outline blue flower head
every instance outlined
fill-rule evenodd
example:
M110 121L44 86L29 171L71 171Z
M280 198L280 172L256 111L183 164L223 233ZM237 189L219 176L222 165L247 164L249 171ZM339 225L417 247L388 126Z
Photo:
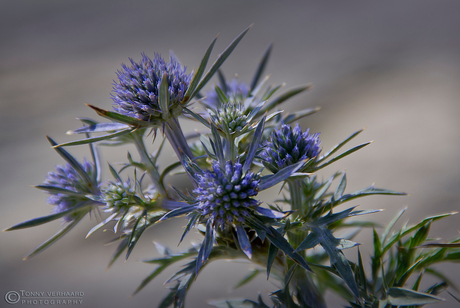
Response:
M189 86L192 74L186 74L186 68L182 66L173 56L168 64L158 53L152 60L142 53L142 59L138 64L130 58L131 66L122 65L123 69L117 72L118 81L114 81L112 98L114 110L121 114L136 118L143 121L148 121L158 125L157 119L161 117L161 109L159 105L159 88L163 75L167 75L169 98L169 111L172 115L177 117L180 113L182 109L180 105Z
M199 180L198 187L193 191L197 196L198 203L197 207L202 216L209 216L213 218L215 222L215 227L222 230L230 227L234 224L240 224L244 222L244 218L250 215L249 211L256 209L261 203L253 198L258 194L258 187L260 180L260 176L250 171L243 175L243 166L237 161L234 165L231 161L227 161L225 165L224 171L216 161L213 165L213 171L206 170L202 175L199 175Z
M79 203L87 200L86 195L94 193L94 187L90 187L81 177L79 173L69 164L62 166L57 166L55 172L49 172L47 178L44 182L45 185L56 188L55 192L50 190L49 193L53 195L48 198L48 203L55 206L52 213L59 213L71 209ZM82 165L84 171L91 177L94 171L93 165L85 160ZM67 216L64 216L64 220L68 222L72 220L71 214ZM62 192L57 192L60 188Z
M284 123L280 128L274 131L264 145L264 149L261 155L264 159L264 164L268 169L274 173L285 167L296 163L303 160L310 160L318 157L321 151L320 145L319 134L309 134L309 128L303 133L298 123L294 129Z

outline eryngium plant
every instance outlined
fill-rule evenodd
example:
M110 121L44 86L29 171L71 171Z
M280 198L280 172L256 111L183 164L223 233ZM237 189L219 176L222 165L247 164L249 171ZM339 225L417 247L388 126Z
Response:
M368 145L370 141L337 154L339 150L363 130L358 130L327 152L322 150L320 135L300 126L298 120L319 110L312 107L289 114L276 109L280 105L311 86L299 86L277 96L280 85L268 86L268 77L262 78L272 46L265 51L250 84L236 79L227 81L220 67L250 28L239 35L218 57L205 73L215 39L211 43L197 69L188 73L173 54L168 63L157 53L152 60L144 53L140 62L130 59L131 66L122 65L113 84L113 112L90 105L98 114L112 122L100 122L80 117L84 125L68 133L84 134L84 138L59 145L49 137L50 144L66 162L36 187L50 194L51 214L15 225L7 231L36 226L60 218L63 222L62 230L30 252L26 258L36 255L59 239L90 212L102 210L108 216L91 229L88 235L113 222L118 246L109 262L110 267L122 254L127 259L146 229L165 220L186 215L187 221L179 244L192 229L203 235L203 242L175 255L157 242L160 257L145 262L157 266L140 284L134 292L139 292L168 267L177 262L185 262L184 266L166 282L171 285L169 294L159 303L159 307L185 307L187 291L206 265L218 259L243 259L253 263L255 270L242 279L238 287L250 282L257 275L265 272L279 288L270 294L271 304L265 304L261 298L210 302L217 307L326 307L325 292L333 292L349 303L347 307L418 307L443 300L437 295L454 283L432 266L440 262L460 260L460 238L446 243L433 242L427 235L432 223L454 213L431 216L414 225L393 230L397 221L404 211L400 212L383 231L377 233L372 222L349 219L356 216L375 213L380 210L359 210L345 203L357 198L374 195L405 195L398 192L371 186L355 192L346 192L347 180L344 172L336 172L326 181L318 180L316 172ZM137 162L128 151L127 160L118 170L109 164L111 178L102 180L98 147L115 146L131 144L141 157ZM358 250L357 259L349 260L343 253L343 249L357 249L358 244L352 240L357 231L339 238L338 231L351 227L370 227L374 243L369 269ZM89 143L91 160L81 163L63 148ZM182 168L191 183L185 191L166 181L172 171ZM166 139L177 154L177 161L160 169L158 162ZM183 117L202 125L201 133L183 132L179 122ZM160 137L156 131L160 129L164 137L155 153L147 152L145 141ZM281 188L282 196L277 200L262 200L259 191ZM421 280L428 273L440 281L427 289L421 289ZM216 85L201 95L202 90L215 73L219 76ZM318 245L324 249L313 250Z

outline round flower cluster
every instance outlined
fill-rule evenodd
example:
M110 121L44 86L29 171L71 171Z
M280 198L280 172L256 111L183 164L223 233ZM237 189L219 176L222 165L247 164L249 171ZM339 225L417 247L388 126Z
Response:
M203 216L210 215L215 221L215 226L222 230L232 225L232 223L243 223L245 217L250 215L248 210L254 209L261 203L251 197L258 195L259 175L252 172L247 172L244 176L242 173L242 165L237 161L234 165L231 161L227 161L225 165L225 170L221 169L218 163L213 163L213 171L206 170L200 177L198 188L192 191L197 194L198 209Z
M243 82L240 82L236 79L234 79L229 82L226 82L226 91L222 89L230 102L244 102L249 93L249 88L247 84ZM218 108L222 103L219 98L214 88L206 93L205 104L212 108Z
M108 188L103 191L103 199L106 204L106 206L109 211L114 211L116 212L123 208L130 206L132 202L132 198L135 194L134 190L130 184L129 178L126 182L122 183L119 182L115 183L111 183Z
M312 159L318 156L321 151L320 145L319 134L309 134L309 128L303 133L298 123L294 129L284 123L280 129L274 131L264 145L264 149L261 154L264 160L264 165L271 171L275 173L285 167L306 159Z
M139 64L130 59L131 66L122 65L123 69L117 72L118 82L114 81L112 98L114 110L121 114L133 117L141 120L155 123L157 119L161 117L161 109L158 102L159 96L159 87L164 73L167 74L169 96L170 100L169 104L170 112L176 117L181 109L179 105L182 101L191 81L192 74L186 74L186 67L183 68L175 58L171 57L171 61L168 63L157 53L153 60L142 53L142 59Z
M214 111L210 111L210 118L214 125L224 132L230 135L236 133L241 133L248 124L248 117L245 113L245 109L243 103L237 103L235 104L230 102L223 105Z
M81 177L78 173L69 163L63 166L56 166L56 172L49 172L44 183L46 185L69 191L67 192L58 193L50 192L53 195L48 198L48 203L55 206L52 213L59 213L68 210L73 207L79 202L85 201L86 199L85 195L92 193L93 188L88 186L88 185ZM93 172L93 166L85 160L82 166L85 171L90 177ZM64 220L68 222L73 218L69 216L65 216Z

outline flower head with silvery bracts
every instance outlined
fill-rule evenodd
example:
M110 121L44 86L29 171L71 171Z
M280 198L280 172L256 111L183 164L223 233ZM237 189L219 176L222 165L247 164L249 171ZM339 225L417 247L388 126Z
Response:
M157 119L162 117L162 112L159 103L159 87L164 74L167 76L169 97L169 113L176 117L180 114L181 110L180 105L189 86L192 74L186 74L186 68L182 66L173 56L168 64L158 53L151 59L142 53L142 60L138 63L131 59L131 66L123 65L123 69L117 72L118 81L114 81L112 98L114 102L113 107L119 114L126 115L144 121L152 122L154 124L158 124Z
M260 180L260 175L249 171L243 175L242 165L237 161L234 165L231 161L227 161L225 165L224 171L216 161L213 165L213 171L206 170L202 175L199 175L199 180L198 187L193 192L197 195L196 200L198 201L197 208L203 217L209 216L213 218L215 222L215 228L225 229L230 227L234 224L240 224L244 222L244 218L250 215L249 211L253 210L259 206L260 202L253 198L258 194L258 187Z
M111 183L107 188L103 190L102 198L106 205L106 212L118 212L131 206L136 204L134 200L135 192L134 188L131 185L129 177L128 180L122 183L122 182Z
M55 206L52 213L60 213L70 209L82 202L88 201L86 195L98 193L98 187L94 187L94 185L89 185L81 176L69 163L63 166L57 166L55 172L49 172L47 178L44 182L44 186L51 188L47 191L53 195L48 198L48 203ZM92 164L84 160L82 167L85 172L90 178L95 170ZM64 220L68 222L72 220L72 216L64 216Z
M219 108L209 111L210 120L220 131L224 132L227 136L234 135L238 135L242 134L246 132L251 119L253 118L248 115L243 103L235 103L230 102L222 104Z
M221 88L224 92L230 102L243 102L248 97L249 93L249 86L243 82L239 82L236 78L226 82L225 86L221 86ZM203 103L209 107L214 108L214 109L220 107L224 102L221 101L215 89L212 89L206 93Z
M319 134L309 134L309 128L303 133L298 123L295 128L291 128L289 125L283 124L280 128L274 131L264 145L264 149L260 156L264 159L263 163L268 169L274 173L278 172L281 169L304 160L310 160L318 157L321 151L320 145Z

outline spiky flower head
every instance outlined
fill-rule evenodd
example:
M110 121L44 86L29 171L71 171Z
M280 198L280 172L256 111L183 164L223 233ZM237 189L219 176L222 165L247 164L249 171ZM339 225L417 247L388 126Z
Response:
M249 86L243 82L239 82L236 78L226 82L225 86L221 86L221 88L224 92L230 102L243 102L247 97L249 93ZM214 88L206 93L206 97L204 103L208 106L212 108L216 108L220 107L222 103L219 97Z
M143 121L148 121L158 125L162 114L159 104L159 88L163 75L167 75L169 98L169 113L176 117L180 114L181 110L180 104L183 100L193 74L187 74L185 69L172 55L170 62L166 63L164 59L157 53L152 60L144 54L142 54L142 59L138 64L130 58L131 66L122 65L122 69L117 72L118 81L114 81L112 98L114 102L113 105L114 110L121 114L136 118Z
M134 201L135 191L132 187L129 179L123 183L118 181L115 183L110 183L108 187L103 190L103 197L102 195L103 200L106 204L107 211L112 212L117 212L123 209L128 208L132 205L136 204Z
M261 155L264 159L264 165L271 171L275 173L285 167L294 164L303 160L309 160L318 157L321 151L320 145L319 134L309 134L309 128L303 133L299 124L292 128L289 125L283 124L280 128L272 132L269 138L264 145L264 149Z
M209 216L213 218L215 222L215 226L222 230L231 226L235 223L243 223L245 217L250 215L249 211L253 210L259 206L260 202L253 198L258 194L258 187L260 180L260 175L249 171L244 175L242 165L238 162L234 163L227 161L223 170L218 163L214 163L212 171L207 170L201 175L199 175L199 180L198 187L193 191L197 196L198 205L197 207L202 216Z
M48 198L48 203L55 206L52 213L60 213L70 209L80 203L88 200L86 197L87 194L94 194L96 187L89 186L75 169L69 164L62 166L56 166L56 171L48 173L47 178L44 182L45 186L57 188L54 190L49 190L48 192L53 195ZM94 171L93 165L85 160L82 165L84 171L91 177ZM65 221L72 221L71 215L63 217ZM61 192L57 192L61 189Z
M223 104L218 108L214 110L210 111L210 118L213 123L218 129L222 131L228 135L240 134L245 132L250 121L250 119L246 111L243 103L235 103L229 102Z

